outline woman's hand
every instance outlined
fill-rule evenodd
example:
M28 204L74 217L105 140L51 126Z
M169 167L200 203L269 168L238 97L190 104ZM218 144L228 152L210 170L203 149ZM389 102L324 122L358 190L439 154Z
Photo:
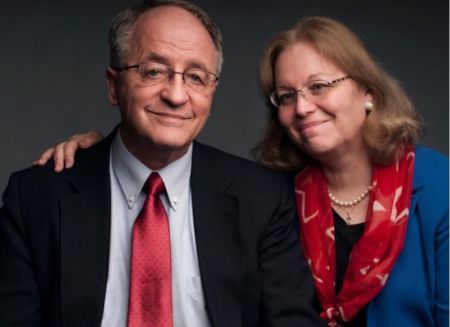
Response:
M64 169L67 169L72 167L74 163L75 152L79 149L83 149L88 148L97 143L103 139L103 135L96 131L91 131L86 133L80 134L74 134L68 139L60 143L54 147L52 147L43 152L37 160L32 163L35 165L41 166L47 163L49 159L53 158L54 164L54 172L60 172Z

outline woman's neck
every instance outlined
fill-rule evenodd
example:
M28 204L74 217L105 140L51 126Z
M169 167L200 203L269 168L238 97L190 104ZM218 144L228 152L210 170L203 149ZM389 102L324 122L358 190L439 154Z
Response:
M350 151L335 157L334 159L327 162L322 162L322 168L326 177L329 191L333 193L336 197L344 199L351 199L363 192L371 183L372 171L372 167L368 153L363 148L358 151Z
M334 202L330 199L332 207L338 212L339 216L343 218L347 224L356 224L363 223L366 219L366 213L369 203L367 197L372 176L372 167L368 153L364 150L352 151L345 154L341 154L335 157L335 159L328 162L322 162L322 168L327 179L328 191L333 198ZM341 203L346 202L356 201L355 205L346 207L335 203Z

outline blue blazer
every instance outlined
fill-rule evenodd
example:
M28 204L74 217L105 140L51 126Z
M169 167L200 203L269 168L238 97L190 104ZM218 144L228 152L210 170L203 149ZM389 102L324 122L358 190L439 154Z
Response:
M412 199L405 243L401 254L397 261L385 286L381 292L368 306L368 327L414 327L449 326L449 162L448 158L428 148L417 146L416 151Z

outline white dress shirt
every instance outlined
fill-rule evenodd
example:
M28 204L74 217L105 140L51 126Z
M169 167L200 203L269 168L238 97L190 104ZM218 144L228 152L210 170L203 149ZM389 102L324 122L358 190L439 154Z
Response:
M162 169L158 171L165 185L166 191L161 197L169 219L171 251L173 327L184 327L188 326L203 327L210 327L205 307L197 255L193 219L190 180L192 157L192 144L185 155ZM130 274L130 266L132 230L134 222L142 208L145 201L145 194L142 190L144 183L152 171L127 151L121 140L119 132L112 144L110 166L111 194L111 232L108 277L102 322L101 327L127 327L127 321Z

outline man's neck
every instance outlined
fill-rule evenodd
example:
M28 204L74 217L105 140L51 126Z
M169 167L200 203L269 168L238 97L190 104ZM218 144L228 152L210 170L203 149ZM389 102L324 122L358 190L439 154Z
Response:
M126 133L122 133L119 128L119 135L126 149L136 158L146 166L152 170L159 170L182 157L187 151L190 145L190 144L180 148L171 148L157 145L147 140L136 138L127 137Z

